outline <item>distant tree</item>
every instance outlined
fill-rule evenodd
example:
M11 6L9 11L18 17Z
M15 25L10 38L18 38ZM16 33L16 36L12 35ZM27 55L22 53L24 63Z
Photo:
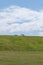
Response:
M21 34L21 36L26 36L23 34Z
M19 35L14 35L17 36Z

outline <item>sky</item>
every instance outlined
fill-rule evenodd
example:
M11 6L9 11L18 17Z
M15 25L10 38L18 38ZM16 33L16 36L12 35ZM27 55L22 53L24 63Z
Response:
M23 34L29 36L43 36L43 0L0 0L0 35L19 35Z

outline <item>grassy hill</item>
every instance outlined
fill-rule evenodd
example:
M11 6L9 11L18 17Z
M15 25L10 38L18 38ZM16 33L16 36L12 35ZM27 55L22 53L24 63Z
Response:
M10 52L10 50L17 51L43 51L43 37L33 36L0 36L0 51L5 51L9 50Z
M43 65L43 37L33 36L0 36L0 65ZM28 53L28 51L29 51L29 52Z

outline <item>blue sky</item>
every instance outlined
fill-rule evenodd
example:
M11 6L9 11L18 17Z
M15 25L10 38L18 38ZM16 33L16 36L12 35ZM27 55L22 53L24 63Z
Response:
M42 36L43 36L43 0L0 0L0 35L13 35L11 34L15 35L13 34L18 34L21 35L19 34L29 35Z
M43 9L43 0L0 0L0 8L5 8L12 5L15 5L23 7L30 8L36 10L38 10Z

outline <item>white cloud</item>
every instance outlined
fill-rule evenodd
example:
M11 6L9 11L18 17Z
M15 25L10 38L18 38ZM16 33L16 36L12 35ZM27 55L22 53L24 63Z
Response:
M22 31L22 33L27 34L27 32L29 36L29 34L32 35L36 34L35 35L37 34L38 35L43 35L43 32L40 32L43 31L43 10L37 11L35 11L30 9L17 6L12 6L10 7L9 7L5 9L2 10L2 12L0 12L0 35L2 33L3 34L14 34L14 32L17 33L15 32L19 32L19 35ZM39 32L35 33L34 31L38 31L39 29ZM5 33L3 33L3 32L4 32ZM33 32L33 33L32 34L32 32Z

